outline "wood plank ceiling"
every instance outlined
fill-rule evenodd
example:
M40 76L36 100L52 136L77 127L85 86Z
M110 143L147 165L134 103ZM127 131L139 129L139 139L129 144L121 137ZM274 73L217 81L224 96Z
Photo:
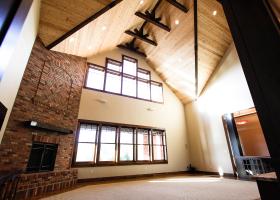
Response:
M99 11L111 2L111 0L42 0L41 5L40 19L39 26L39 36L43 42L47 46L53 42L65 33L86 19L90 16Z
M165 0L163 0L156 12L156 16L162 17L161 23L168 25L171 29L170 33L150 23L146 25L144 30L150 34L149 39L155 40L158 46L154 46L137 39L135 44L147 55L147 61L174 92L183 103L187 103L195 98L195 78L194 71L195 67L194 46L194 12L192 0L185 0L177 1L189 9L187 13L183 12L169 3ZM84 27L56 46L52 50L80 56L87 57L116 48L117 45L131 41L132 37L124 33L127 30L134 30L134 28L140 28L144 20L136 16L135 12L139 11L144 12L153 8L157 1L151 0L144 0L142 4L140 0L123 0L122 2ZM230 33L221 5L215 0L198 0L198 60L199 74L198 83L199 87L198 91L201 92L219 62L232 41ZM176 19L179 24L175 23Z

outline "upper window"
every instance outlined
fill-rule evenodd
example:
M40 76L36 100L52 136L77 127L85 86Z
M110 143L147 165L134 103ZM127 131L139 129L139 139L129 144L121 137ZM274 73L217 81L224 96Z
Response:
M137 61L136 59L125 56L123 56L123 73L128 74L134 76L136 76L137 68Z
M87 76L86 83L86 87L92 88L100 90L103 90L104 86L104 78L105 72L104 68L93 64L89 64L89 66Z
M162 85L161 83L153 81L151 81L151 97L152 101L161 102L163 102L163 98L162 93L163 93L162 89L163 91Z
M117 61L109 58L106 59L106 68L96 65L92 64L88 64L89 66L85 87L97 90L101 90L107 92L140 99L156 102L163 103L163 94L162 83L157 82L151 80L151 75L150 71L138 67L138 61L135 59L127 56L123 56L122 62Z
M131 164L160 162L164 163L167 162L167 152L165 131L151 128L142 128L137 126L129 125L122 126L121 124L95 123L90 124L88 123L81 123L76 138L75 152L73 162L74 164L79 166L108 165L124 164L127 163Z

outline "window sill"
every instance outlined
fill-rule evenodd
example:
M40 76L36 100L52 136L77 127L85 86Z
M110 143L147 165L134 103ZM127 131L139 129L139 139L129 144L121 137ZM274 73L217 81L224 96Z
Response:
M155 161L151 162L147 161L135 162L128 162L122 161L124 162L114 163L100 163L96 164L86 163L75 163L71 166L74 168L92 167L102 167L115 166L119 166L142 165L146 165L163 164L168 164L168 161Z
M111 92L103 90L96 89L84 86L83 88L89 90L95 91L97 92L101 92L103 93L115 95L129 98L134 99L141 100L154 103L163 104L165 103L163 102L154 101L142 98L135 97L127 95L125 95L118 93Z

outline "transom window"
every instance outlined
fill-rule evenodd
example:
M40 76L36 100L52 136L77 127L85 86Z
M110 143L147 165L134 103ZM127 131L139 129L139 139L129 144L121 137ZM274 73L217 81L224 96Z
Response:
M129 97L162 103L163 101L163 94L162 83L157 82L151 80L151 75L150 71L143 69L138 67L138 62L136 59L123 55L122 62L117 61L109 58L106 59L106 67L104 67L89 63L88 68L87 78L85 83L85 87L91 89L102 91L114 94L117 94Z
M76 139L75 152L73 162L74 166L94 166L126 164L159 163L167 163L167 156L166 135L164 129L158 129L128 125L105 123L94 123L80 123Z

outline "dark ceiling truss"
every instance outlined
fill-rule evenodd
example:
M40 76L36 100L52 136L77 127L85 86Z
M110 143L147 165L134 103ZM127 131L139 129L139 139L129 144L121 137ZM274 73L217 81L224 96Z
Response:
M183 5L176 0L167 0L167 2L168 2L177 8L186 13L188 12L188 9Z
M160 22L161 21L161 17L157 17L156 18L155 13L154 13L147 11L146 10L145 14L140 12L136 12L135 15L143 19L148 22L153 24L166 31L170 32L171 28L166 25Z
M143 29L137 30L139 29L134 29L134 31L128 30L125 31L125 33L131 36L141 40L152 45L157 46L157 42L153 41L153 40L148 38L149 36L149 34L148 33L144 34Z
M133 37L133 38L130 42L123 44L118 45L117 47L127 50L129 50L139 55L146 57L146 54L140 50L139 51L139 47L137 47L135 43L136 39L138 39L151 45L157 46L157 42L149 38L150 33L145 33L144 31L144 27L149 23L151 23L166 31L170 32L172 30L168 26L160 22L161 21L161 17L156 17L156 11L162 1L163 0L158 0L154 7L151 11L145 11L145 13L140 12L136 12L135 15L145 20L140 28L136 28L133 30L126 30L125 33ZM186 13L188 10L186 7L175 0L168 0L166 1L182 11Z
M141 56L146 57L146 54L138 49L140 48L135 45L136 38L135 37L132 41L127 43L118 45L117 47L122 49L131 51Z

